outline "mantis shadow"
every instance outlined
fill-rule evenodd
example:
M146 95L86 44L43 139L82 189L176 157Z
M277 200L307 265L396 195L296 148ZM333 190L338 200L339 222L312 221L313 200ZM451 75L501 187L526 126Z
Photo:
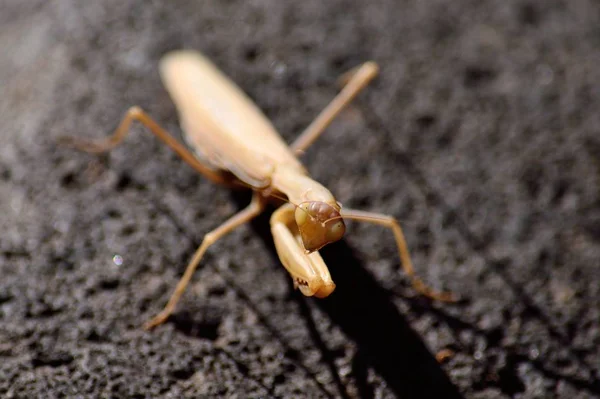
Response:
M343 239L320 250L321 255L327 264L337 287L333 294L324 299L313 300L345 334L356 343L359 351L353 365L353 369L362 397L373 396L366 379L368 366L372 367L385 381L388 386L398 397L409 398L434 397L453 398L463 398L456 386L454 386L419 336L411 327L392 302L392 297L361 264L347 243ZM294 297L300 304L312 336L332 370L342 396L347 396L339 378L333 360L333 355L327 351L313 322L309 307L303 303L306 299L298 292ZM249 223L256 234L260 236L268 248L275 263L280 263L274 247L269 227L270 210ZM241 193L234 193L233 198L240 208L248 203L250 197Z

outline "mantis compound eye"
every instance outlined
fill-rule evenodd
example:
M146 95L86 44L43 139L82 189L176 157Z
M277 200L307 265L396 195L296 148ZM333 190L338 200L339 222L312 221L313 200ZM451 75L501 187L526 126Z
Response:
M345 225L343 219L337 219L326 223L326 234L325 238L330 242L334 242L340 240L343 236L345 232Z
M308 201L300 204L295 211L295 219L306 251L311 252L315 251L330 243L337 241L342 238L345 232L345 224L341 217L338 209L328 203L317 201Z

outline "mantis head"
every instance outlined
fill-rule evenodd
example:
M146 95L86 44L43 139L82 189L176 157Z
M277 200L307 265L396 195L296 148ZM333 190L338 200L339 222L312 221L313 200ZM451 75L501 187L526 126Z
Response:
M307 201L299 204L295 212L295 219L304 247L308 253L315 251L330 243L337 241L342 238L345 232L345 224L340 214L338 205L331 205L327 203L319 201Z

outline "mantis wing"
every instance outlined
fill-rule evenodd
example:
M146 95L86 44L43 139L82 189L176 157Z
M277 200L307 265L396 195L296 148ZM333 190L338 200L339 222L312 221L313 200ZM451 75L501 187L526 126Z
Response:
M164 83L177 107L186 140L197 156L215 168L229 171L241 180L254 187L261 188L268 186L274 169L281 164L306 173L305 169L258 107L230 80L217 69L212 63L199 53L191 51L177 51L167 54L160 62L160 72Z

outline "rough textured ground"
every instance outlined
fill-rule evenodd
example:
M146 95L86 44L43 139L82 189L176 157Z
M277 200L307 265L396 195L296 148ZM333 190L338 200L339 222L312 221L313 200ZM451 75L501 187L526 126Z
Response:
M348 397L600 398L600 5L595 0L431 1L158 1L3 0L0 6L0 339L0 397L98 397ZM156 62L168 49L200 48L252 96L288 140L292 140L336 93L335 77L363 60L377 60L383 74L304 156L311 173L332 190L344 205L393 214L402 221L419 272L432 285L459 293L464 300L457 304L434 303L415 294L400 269L391 234L379 228L351 223L346 240L323 251L339 289L327 300L306 299L296 292L276 258L268 232L268 215L215 245L174 316L166 325L146 333L139 326L162 308L202 235L246 204L249 197L209 184L139 127L119 150L99 158L57 147L54 140L62 134L101 138L113 129L128 106L139 104L171 131L179 132L175 110L159 81ZM455 355L439 366L433 354L449 348ZM113 263L113 255L123 256L122 266Z

